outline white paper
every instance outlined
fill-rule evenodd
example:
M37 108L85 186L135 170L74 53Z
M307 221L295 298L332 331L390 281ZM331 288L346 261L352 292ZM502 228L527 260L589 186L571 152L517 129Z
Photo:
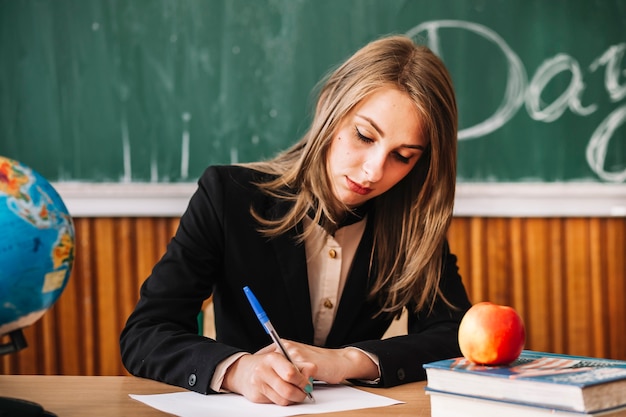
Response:
M130 394L130 397L154 408L181 417L247 417L251 416L260 417L284 417L305 414L314 414L377 407L388 406L403 403L397 400L364 391L345 385L316 385L313 394L315 402L306 399L303 403L287 406L281 406L273 404L259 404L251 402L240 395L234 394L225 394L205 395L189 391L163 394L145 395Z

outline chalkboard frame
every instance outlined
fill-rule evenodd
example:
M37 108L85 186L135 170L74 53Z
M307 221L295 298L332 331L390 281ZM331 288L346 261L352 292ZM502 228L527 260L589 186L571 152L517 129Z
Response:
M457 183L454 215L458 217L626 217L626 186L619 184L561 183L543 184L500 183L484 184L471 184ZM192 194L196 189L196 183L159 184L77 183L62 182L52 184L63 199L71 215L77 217L179 217L184 211Z

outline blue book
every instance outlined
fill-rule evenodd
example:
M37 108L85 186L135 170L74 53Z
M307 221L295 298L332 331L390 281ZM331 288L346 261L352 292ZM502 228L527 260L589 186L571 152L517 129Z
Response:
M428 389L447 393L536 406L582 413L595 413L626 405L626 361L540 352L524 350L518 359L508 366L487 366L474 364L464 358L456 358L429 363L424 365L426 371Z

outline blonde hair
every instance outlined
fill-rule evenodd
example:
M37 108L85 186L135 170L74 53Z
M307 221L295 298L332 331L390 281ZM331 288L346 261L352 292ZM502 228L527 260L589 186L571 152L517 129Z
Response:
M347 209L334 195L326 167L327 156L333 134L343 118L362 100L383 85L390 86L407 93L414 102L421 118L428 143L427 149L410 173L388 191L373 199L374 242L370 267L376 278L370 297L380 296L381 311L399 315L404 306L414 303L417 311L433 304L439 292L443 246L453 211L456 173L457 108L451 79L442 61L427 47L414 44L410 38L403 36L388 36L367 44L322 80L314 116L310 128L297 143L270 160L245 165L276 176L274 180L258 185L267 192L280 199L293 202L293 206L283 219L265 219L253 212L261 226L261 231L268 236L277 236L296 226L313 206L316 220L335 225ZM310 231L306 229L300 238L304 238Z

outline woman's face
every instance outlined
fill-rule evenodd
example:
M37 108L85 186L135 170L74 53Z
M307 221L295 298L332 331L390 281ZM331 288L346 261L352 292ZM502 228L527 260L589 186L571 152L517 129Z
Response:
M343 118L333 136L328 156L328 170L336 197L350 208L358 206L390 189L409 173L422 155L428 143L422 134L421 121L414 103L407 94L392 87L383 87L362 100L354 109Z

